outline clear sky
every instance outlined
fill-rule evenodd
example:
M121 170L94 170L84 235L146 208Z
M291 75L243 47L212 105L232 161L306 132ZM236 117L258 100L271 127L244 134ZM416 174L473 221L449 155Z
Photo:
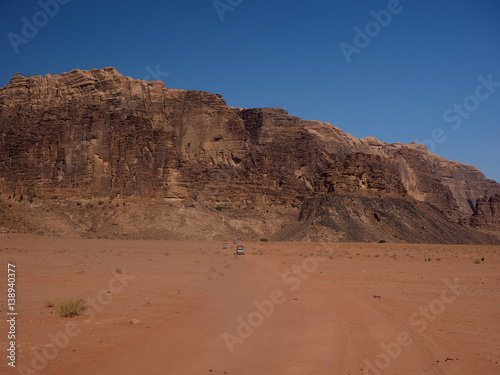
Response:
M241 107L279 107L298 117L329 122L359 138L370 135L386 142L425 142L434 152L447 158L476 166L489 178L500 180L500 0L359 0L282 1L260 0L178 0L173 1L91 0L0 1L0 87L4 86L17 71L26 76L56 74L77 68L86 69L113 66L122 74L140 79L162 79L168 87L201 90L221 94L229 105Z

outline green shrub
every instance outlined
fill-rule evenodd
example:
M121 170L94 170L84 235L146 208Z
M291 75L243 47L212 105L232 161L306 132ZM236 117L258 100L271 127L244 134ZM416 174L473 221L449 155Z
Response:
M268 242L268 239L266 238L261 238L260 241L263 242Z
M378 243L386 243L386 241L384 240L379 240Z
M219 211L223 210L222 209L222 207L220 206L216 206L216 208L215 209Z

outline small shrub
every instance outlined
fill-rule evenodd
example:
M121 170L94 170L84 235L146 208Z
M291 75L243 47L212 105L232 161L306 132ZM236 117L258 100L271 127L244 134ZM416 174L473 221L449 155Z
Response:
M380 254L376 254L375 257L380 257Z
M474 263L476 264L480 264L481 262L481 260L479 259L475 259Z
M261 238L260 241L263 242L268 242L268 239L266 238Z
M66 317L72 317L80 315L84 312L85 312L86 308L84 301L80 300L77 300L73 301L69 301L62 303L58 306L58 311L61 316Z
M386 243L386 241L384 240L379 240L378 243Z
M45 307L54 307L55 305L54 301L52 300L47 300L45 303Z
M23 199L23 195L20 195L19 200L18 198L18 202L22 202L24 198Z
M122 268L120 267L119 267L115 268L116 275L117 274L122 274L123 272Z
M219 211L223 210L222 209L222 207L220 206L216 206L216 208L215 209Z

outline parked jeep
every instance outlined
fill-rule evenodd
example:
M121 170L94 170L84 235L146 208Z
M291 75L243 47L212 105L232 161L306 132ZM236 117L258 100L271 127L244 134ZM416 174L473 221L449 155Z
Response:
M237 255L245 255L245 251L243 245L242 247L241 245L237 247L236 252Z

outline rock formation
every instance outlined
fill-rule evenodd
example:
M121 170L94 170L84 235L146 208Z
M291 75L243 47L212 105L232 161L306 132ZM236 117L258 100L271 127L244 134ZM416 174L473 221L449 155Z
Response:
M220 95L203 92L169 89L160 81L145 82L120 75L114 68L105 68L26 78L17 73L0 92L0 192L0 230L94 237L123 237L186 238L193 232L200 238L227 236L322 240L371 241L381 239L392 241L463 243L492 243L497 239L477 231L478 227L499 225L484 209L483 197L500 194L500 185L484 177L476 168L447 160L429 152L423 145L382 143L372 137L358 139L327 123L302 120L281 109L269 108L248 109L228 107ZM172 221L185 221L192 214L192 221L181 228ZM133 215L144 215L139 226ZM200 219L212 222L204 230ZM33 211L44 220L32 217Z
M496 232L500 231L500 194L495 194L494 196L488 197L484 197L477 200L475 208L474 213L471 218L471 224L473 227L487 229Z

